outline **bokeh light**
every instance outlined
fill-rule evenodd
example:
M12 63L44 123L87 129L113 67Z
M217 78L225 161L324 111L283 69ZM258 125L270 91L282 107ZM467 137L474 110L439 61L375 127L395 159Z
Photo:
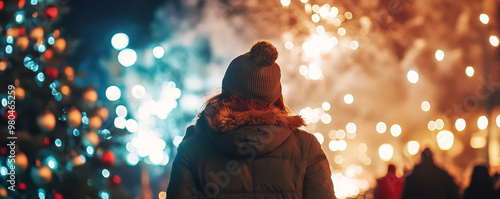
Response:
M455 123L455 127L457 130L458 131L462 131L464 130L466 126L466 121L462 118L460 118L456 120Z
M164 48L160 46L157 46L153 48L153 54L155 58L159 59L163 57L165 53Z
M347 124L346 127L346 131L349 133L355 133L357 128L355 124L351 122Z
M360 44L356 41L351 41L350 46L352 50L354 50L358 49L359 45Z
M114 126L118 129L124 129L126 126L126 119L122 117L116 117L114 120Z
M331 114L323 114L320 119L321 119L322 123L327 124L329 124L332 120L331 116L329 115Z
M137 85L133 86L131 91L132 95L134 98L139 99L143 98L146 93L146 91L144 87L145 86L140 85Z
M400 125L396 124L395 124L391 126L390 131L392 136L395 137L399 137L401 134L402 130Z
M121 50L127 47L129 43L129 36L124 33L118 33L114 35L111 40L111 43L114 49L119 50Z
M345 34L347 33L345 28L342 27L338 29L337 33L341 36L347 35Z
M116 86L109 86L106 90L105 94L108 100L111 101L118 101L116 100L120 99L121 95L121 90Z
M486 142L487 142L485 137L479 136L472 136L470 142L471 148L477 149L484 148L486 146Z
M419 78L419 76L417 72L413 70L410 70L407 74L407 78L410 83L416 84L418 82Z
M411 155L415 155L419 152L420 146L418 142L413 140L407 143L407 149L409 154Z
M480 14L479 18L481 22L481 23L486 24L488 24L489 20L489 16L486 14Z
M379 156L383 161L390 161L392 159L394 151L393 146L390 144L386 143L381 145L378 150Z
M324 140L324 136L320 133L315 133L313 134L321 145L322 143L323 145Z
M317 14L313 14L311 17L312 21L316 23L319 22L320 18L321 17Z
M108 178L110 175L110 171L107 169L103 169L101 172L101 173L104 178Z
M323 102L322 105L323 110L327 111L330 110L331 106L329 102Z
M376 131L380 134L385 133L387 129L387 127L385 123L383 122L378 122L376 126Z
M350 12L346 12L344 15L346 19L352 19L353 18L353 14Z
M282 0L280 1L283 7L284 5L285 7L290 5L291 1L292 0Z
M489 41L492 46L496 47L498 46L500 41L499 40L497 36L492 35L492 36L489 37Z
M431 106L429 102L427 101L423 101L421 104L421 109L426 112L430 110Z
M442 119L438 119L435 121L436 127L437 130L442 130L444 127L444 121Z
M435 52L435 56L436 60L441 61L443 60L445 55L443 51L442 50L438 50Z
M472 66L468 66L466 69L466 71L465 71L467 76L472 77L474 75L474 71L475 72L473 67Z
M453 133L447 130L441 130L436 136L438 145L441 150L447 150L451 149L454 143L454 137Z
M485 116L480 116L477 121L478 128L481 130L483 130L487 128L488 126L488 118Z
M496 123L499 128L500 126L500 113L496 118Z
M117 116L120 117L124 117L122 118L126 117L128 112L126 107L122 105L120 105L116 107L115 111Z
M428 125L428 129L431 131L437 130L436 129L436 122L434 121L429 121L427 127Z
M125 49L121 51L120 51L118 55L118 60L121 65L125 67L128 67L134 64L137 60L137 54L134 50L130 49Z
M344 102L347 104L352 104L354 100L354 99L353 95L349 94L346 94L344 97Z
M126 122L126 129L130 132L137 132L137 131L139 127L139 125L136 120L132 119L128 119Z

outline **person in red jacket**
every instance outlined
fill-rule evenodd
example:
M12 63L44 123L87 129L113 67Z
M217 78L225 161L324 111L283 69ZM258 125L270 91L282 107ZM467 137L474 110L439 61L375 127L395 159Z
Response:
M396 168L393 164L389 164L391 165L388 165L388 170L386 176L385 176L381 178L377 179L377 185L374 190L374 199L399 199L401 198L404 181L404 178L398 177L396 174Z
M226 71L222 84L222 93L208 100L204 110L200 113L195 125L188 127L184 138L178 148L177 154L174 160L167 190L167 199L189 199L193 198L202 199L210 198L229 199L233 198L244 199L260 198L277 199L330 199L335 198L329 163L318 141L313 135L298 129L305 124L300 116L292 115L284 103L282 94L280 66L275 62L278 55L276 48L271 44L265 41L260 41L253 45L250 51L239 56L232 61Z

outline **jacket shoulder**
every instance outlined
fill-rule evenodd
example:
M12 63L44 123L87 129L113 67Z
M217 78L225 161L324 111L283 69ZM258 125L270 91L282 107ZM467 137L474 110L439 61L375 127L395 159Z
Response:
M313 135L308 132L303 130L298 129L294 131L294 136L296 137L296 141L299 146L300 146L301 150L307 152L307 153L310 151L311 147L314 143L312 142L316 141L313 139L316 139Z
M299 139L298 140L304 143L310 143L314 136L310 133L306 131L298 129L294 131L295 136Z

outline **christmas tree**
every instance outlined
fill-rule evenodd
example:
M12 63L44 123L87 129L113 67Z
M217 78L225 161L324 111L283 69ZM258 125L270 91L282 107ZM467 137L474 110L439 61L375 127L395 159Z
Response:
M121 187L121 178L116 168L124 164L116 161L115 149L124 147L118 140L126 131L110 129L112 121L107 106L92 86L79 86L75 81L82 74L67 64L65 57L68 56L67 43L62 32L53 27L67 9L66 3L62 1L41 0L21 1L0 1L0 80L0 98L1 102L0 113L0 133L1 137L0 156L0 168L2 180L0 184L0 198L52 198L56 199L69 198L130 198L129 193Z

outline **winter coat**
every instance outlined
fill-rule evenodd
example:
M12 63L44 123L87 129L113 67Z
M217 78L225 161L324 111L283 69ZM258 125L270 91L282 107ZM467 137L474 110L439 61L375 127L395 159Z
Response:
M404 183L404 178L397 177L395 173L392 173L388 172L387 175L381 178L377 179L377 185L374 190L374 199L400 199L401 197L403 187Z
M289 199L328 199L335 198L328 161L317 140L312 134L296 129L303 125L303 120L297 116L290 116L286 112L274 109L256 110L249 107L236 111L229 105L216 104L208 107L201 113L196 125L188 127L185 138L179 146L172 166L171 177L167 192L167 199L215 198L224 199L251 199L255 198L278 199L284 198Z

